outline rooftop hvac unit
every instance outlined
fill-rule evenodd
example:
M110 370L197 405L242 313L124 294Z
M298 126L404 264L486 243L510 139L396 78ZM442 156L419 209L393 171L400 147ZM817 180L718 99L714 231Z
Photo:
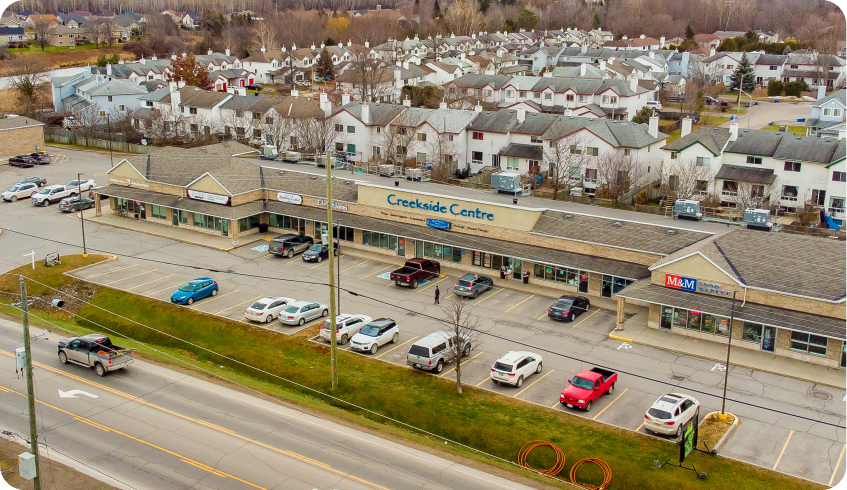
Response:
M575 187L570 189L570 195L573 196L578 197L582 197L583 195L583 188L581 187Z
M676 200L673 209L674 214L679 218L696 220L698 221L702 219L702 214L700 211L700 201L694 200Z
M750 229L765 231L772 231L773 227L773 224L770 218L770 213L768 210L752 208L749 208L744 211L744 222L747 228Z
M517 172L500 172L491 174L491 187L502 193L515 194L521 191L522 186L521 183L521 175Z
M300 161L302 157L302 156L300 152L292 151L286 151L284 155L282 160L286 162L291 162L296 163Z
M260 159L267 160L275 160L278 156L278 151L276 145L263 145L260 149Z
M417 181L421 181L423 177L424 173L423 169L419 168L405 168L405 178L408 180Z
M395 165L391 164L382 164L378 166L378 174L381 176L390 177L394 175L395 171Z

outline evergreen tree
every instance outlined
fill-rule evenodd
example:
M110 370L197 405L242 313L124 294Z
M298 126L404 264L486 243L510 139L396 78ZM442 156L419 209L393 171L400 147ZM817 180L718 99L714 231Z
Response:
M420 9L420 0L415 0L413 10L413 14L418 14Z
M321 80L330 80L335 77L334 66L330 54L325 47L320 54L319 62L317 68L317 72Z
M754 71L745 53L742 57L741 61L735 71L733 72L729 86L730 91L738 91L740 87L746 93L751 94L755 87L755 76ZM739 90L739 101L741 94Z
M685 33L686 39L693 39L695 35L694 31L690 25L687 25L686 28Z
M601 25L601 21L600 16L598 12L595 12L594 15L593 19L593 23L594 29L599 29Z
M649 107L645 106L638 110L636 114L631 121L641 124L645 124L649 123L649 119L653 116L653 109Z
M480 10L482 13L486 13L489 8L490 8L491 0L480 0Z
M440 7L439 2L440 1L436 0L434 6L434 16L437 18L441 18L442 16L441 10Z
M517 24L518 28L522 28L526 30L534 29L538 22L535 12L524 7L520 12L518 18Z

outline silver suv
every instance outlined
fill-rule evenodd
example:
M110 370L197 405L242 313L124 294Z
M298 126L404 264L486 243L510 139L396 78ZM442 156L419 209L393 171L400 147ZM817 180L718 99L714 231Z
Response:
M448 331L435 331L412 344L407 355L407 365L419 369L441 373L445 364L458 358L458 348L454 332ZM475 346L467 335L462 334L463 343L461 357L468 357Z

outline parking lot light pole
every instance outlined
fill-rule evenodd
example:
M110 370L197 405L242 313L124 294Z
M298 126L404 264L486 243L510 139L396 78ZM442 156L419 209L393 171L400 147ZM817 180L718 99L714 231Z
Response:
M87 257L87 251L85 239L84 228L84 213L82 207L81 178L84 173L78 173L78 179L77 177L78 187L78 194L79 208L80 218L82 230L83 252L83 257Z
M723 392L721 413L718 416L720 420L726 420L727 416L725 412L725 406L728 377L731 346L732 334L734 319L734 310L737 291L733 291L730 322L729 327L729 334L727 352L727 358L725 366L725 376Z

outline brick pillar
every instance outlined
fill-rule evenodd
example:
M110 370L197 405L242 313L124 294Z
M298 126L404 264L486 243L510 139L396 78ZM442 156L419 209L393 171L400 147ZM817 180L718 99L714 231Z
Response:
M625 314L624 316L625 308L625 300L621 297L617 297L617 317L616 330L624 330L624 324Z
M96 194L94 195L95 205L95 216L99 217L102 216L101 203L101 198L100 194Z
M238 220L229 220L229 235L231 239L232 246L237 246L238 242L239 234L239 224Z

